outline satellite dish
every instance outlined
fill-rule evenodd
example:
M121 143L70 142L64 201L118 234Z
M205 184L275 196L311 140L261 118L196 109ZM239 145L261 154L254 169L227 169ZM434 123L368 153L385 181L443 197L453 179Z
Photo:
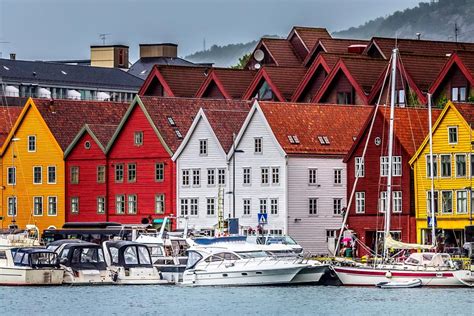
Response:
M259 62L260 62L264 59L265 55L263 51L259 49L257 49L254 53L253 55L255 60Z
M255 69L257 70L261 68L261 65L258 63L257 62L254 66Z

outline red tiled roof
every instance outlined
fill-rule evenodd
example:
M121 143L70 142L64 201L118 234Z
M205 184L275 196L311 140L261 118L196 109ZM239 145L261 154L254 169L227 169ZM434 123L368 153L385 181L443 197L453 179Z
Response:
M307 57L306 57L304 62L306 66L310 60L314 59L316 57L312 55L314 55L317 48L321 45L325 48L325 53L338 54L349 54L348 47L352 45L368 45L370 41L364 40L349 39L331 38L323 38L318 41L311 50Z
M202 83L206 79L206 75L209 71L209 69L204 67L178 66L159 65L158 69L166 81L173 93L175 97L193 97L196 93Z
M246 101L215 99L176 98L165 98L144 96L140 98L147 111L166 144L172 152L175 152L183 139L177 136L176 131L177 129L184 138L200 108L207 109L218 109L241 110L250 108L251 103ZM176 125L175 127L171 126L168 120L168 116L172 118Z
M459 57L463 64L469 72L473 78L474 76L474 51L457 51L455 54Z
M118 124L127 110L129 104L116 102L83 101L63 100L55 100L51 105L51 101L46 99L33 99L34 103L38 109L53 135L62 149L64 151L74 139L78 133L85 124Z
M387 59L389 60L392 49L396 46L398 47L400 52L405 54L429 55L434 56L446 56L446 54L451 53L456 50L463 50L474 51L474 43L468 43L440 41L405 39L400 39L377 37L373 37L370 43L375 43L380 49Z
M400 63L419 89L425 92L427 91L431 85L436 79L439 73L448 59L448 57L444 56L432 56L410 55L400 54ZM399 72L397 75L401 76L404 74Z
M225 152L228 153L232 147L233 143L233 134L237 135L244 122L249 111L249 107L245 106L245 110L231 109L209 109L203 110L214 132Z
M0 147L2 146L15 123L23 108L22 106L4 106L0 108Z
M258 102L274 134L284 151L289 154L312 154L335 155L345 155L349 150L354 142L353 137L357 136L360 130L364 125L373 108L369 106L360 106L317 104L285 103L263 102ZM318 136L327 136L330 142L329 146L319 143ZM293 144L289 141L288 136L295 136L299 139L299 144Z
M281 67L263 66L262 70L264 69L273 83L282 95L285 100L290 100L298 85L301 80L306 72L306 68L302 67Z
M425 108L402 108L396 107L394 115L395 116L394 125L394 134L410 156L413 156L426 137L429 133L428 122L429 111ZM390 106L382 106L378 108L380 113L386 122L387 132L390 116ZM442 111L438 109L432 109L432 122L434 123Z
M468 124L472 126L474 129L474 103L454 103L455 108L456 108L463 117L467 123Z
M252 81L257 71L253 70L240 69L220 68L212 68L209 77L212 73L222 85L226 92L231 98L236 99L241 99L244 93L247 89ZM206 86L201 86L200 91L207 88L209 81L207 81L202 84Z
M315 44L316 44L319 39L326 39L331 38L331 36L327 30L326 28L310 27L294 26L296 27L293 27L292 31L294 31L298 34L309 50L311 50Z
M89 128L93 132L97 139L104 148L108 147L107 146L118 126L117 124L88 124Z
M364 91L367 94L369 94L377 80L380 76L386 69L388 65L386 60L382 60L369 58L357 57L356 56L350 57L341 57L341 60L347 68L352 76Z
M301 66L302 60L298 57L293 48L290 42L285 39L275 38L262 38L261 43L266 47L278 66L283 67L296 67Z

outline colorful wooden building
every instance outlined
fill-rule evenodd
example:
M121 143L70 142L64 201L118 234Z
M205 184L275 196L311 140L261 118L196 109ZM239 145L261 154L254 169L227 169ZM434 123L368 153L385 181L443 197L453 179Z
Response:
M429 137L426 137L410 161L415 177L415 194L417 241L421 243L431 243L430 225L428 227L428 217L431 217L431 182L434 182L434 209L436 218L437 240L441 247L462 247L464 240L464 230L466 225L472 225L472 178L474 170L474 155L472 149L474 108L472 104L448 102L433 126L432 135L434 170L434 179L432 179L430 171L430 158Z

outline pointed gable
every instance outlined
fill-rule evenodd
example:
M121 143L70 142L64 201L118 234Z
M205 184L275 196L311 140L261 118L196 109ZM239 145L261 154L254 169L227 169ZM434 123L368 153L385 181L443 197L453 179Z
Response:
M318 56L322 52L334 54L350 54L361 55L369 43L369 41L365 40L348 39L332 38L324 38L319 40L312 48L310 52L306 57L303 63L307 66L313 63L313 62Z
M15 123L19 116L23 108L24 107L18 106L5 106L0 109L0 148L2 147Z
M253 70L222 68L213 68L209 74L208 77L203 83L196 94L196 98L241 99L244 93L252 81L257 72Z
M248 69L258 69L254 66L257 64L264 65L273 65L283 67L296 67L301 66L302 60L296 53L293 47L290 42L285 39L277 38L262 38L257 45L250 59L245 68ZM254 59L254 54L256 50L261 50L264 56L263 60L259 62Z
M301 41L306 49L306 54L314 47L318 40L326 38L332 38L326 28L314 27L310 27L294 26L288 36L288 40L290 40L296 35ZM304 55L303 59L306 57Z

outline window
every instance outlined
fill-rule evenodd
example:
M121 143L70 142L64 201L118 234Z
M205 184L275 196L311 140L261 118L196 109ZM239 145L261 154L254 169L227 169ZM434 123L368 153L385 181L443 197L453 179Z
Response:
M128 182L136 182L136 174L137 176L136 164L134 163L129 163L127 167L128 175Z
M225 169L218 169L218 185L225 185Z
M190 201L190 215L193 216L197 216L198 214L198 199L196 198L191 198Z
M329 242L329 239L335 239L337 235L338 230L326 230L326 242Z
M464 154L457 154L455 157L456 161L456 165L455 163L456 169L456 177L465 177L466 175L466 155Z
M380 175L384 177L388 176L389 162L389 157L385 156L381 156L380 159Z
M199 154L202 156L206 156L208 153L208 143L207 139L203 139L199 140Z
M41 184L42 182L42 167L40 166L34 166L33 169L33 183L36 184Z
M208 186L214 186L215 184L215 169L207 169L207 182Z
M97 183L105 183L105 177L106 167L104 165L100 165L98 166L97 167Z
M47 182L49 184L55 184L56 182L56 166L48 166L47 171L48 169Z
M104 214L105 212L105 197L101 196L97 197L97 213L100 214Z
M457 144L458 140L458 130L457 126L453 126L455 127L448 127L448 143L451 144Z
M432 215L431 202L431 191L427 191L427 212L429 217L430 215L431 213ZM434 191L434 212L437 213L438 213L439 201L439 196L438 191Z
M380 192L379 205L379 212L384 213L387 211L387 193L386 191L382 191Z
M48 199L48 216L56 216L57 214L57 197L55 196L49 196Z
M115 182L123 182L124 174L124 165L122 164L116 164L115 167Z
M356 157L355 160L355 177L364 177L365 175L364 159L361 157Z
M70 204L71 208L71 213L76 214L80 213L79 212L79 197L71 197Z
M405 105L405 90L403 89L399 89L401 90L397 90L397 95L396 93L397 100L397 104L402 106Z
M41 196L37 196L33 197L33 215L36 216L42 216L43 214L43 197Z
M36 136L34 135L29 135L28 138L28 152L36 152Z
M143 145L143 132L141 131L138 131L134 132L134 144L135 146L139 146Z
M207 198L207 215L215 215L215 198Z
M426 158L426 165L427 171L426 173L428 178L431 178L431 160L430 155L427 155ZM437 177L437 168L438 167L437 160L437 156L435 155L433 155L433 169L434 177Z
M442 214L443 213L452 213L453 209L452 208L453 204L452 203L452 191L441 191Z
M272 167L272 184L279 184L280 182L280 168L278 167Z
M337 92L337 104L351 104L353 103L352 98L352 93L350 92Z
M251 168L247 167L243 168L243 184L246 185L250 185L251 183Z
M400 156L393 156L392 159L392 169L393 167L392 174L394 176L401 176L402 174L402 157Z
M318 198L309 198L309 214L312 215L317 215L318 211Z
M16 167L8 167L7 174L7 184L10 185L15 185L16 183Z
M309 185L316 185L317 183L317 169L311 168L309 169L308 170L308 181Z
M263 152L262 143L262 138L254 138L254 153L259 154L261 154Z
M123 195L116 195L116 214L125 214L125 196Z
M193 169L193 186L200 186L200 169Z
M270 213L274 215L277 215L278 213L278 199L270 199Z
M156 163L155 166L155 180L156 182L160 182L164 181L164 163Z
M165 195L163 194L159 194L155 195L155 213L158 214L164 214L165 212Z
M342 199L340 198L334 198L333 201L333 214L336 215L341 215L342 211Z
M180 199L180 202L181 216L187 216L188 214L189 206L188 199Z
M243 215L250 215L251 209L251 200L249 199L243 199Z
M190 171L186 169L183 169L182 172L182 186L189 186L190 184L189 178L190 176Z
M393 194L393 212L396 213L401 213L402 211L402 191L394 191Z
M456 197L457 205L456 212L459 214L466 214L467 212L467 191L465 190L459 190L461 191L456 191Z
M137 195L133 194L132 195L128 195L128 213L131 214L137 214Z
M451 90L451 97L452 101L458 101L463 102L467 100L466 98L467 92L467 87L452 87Z
M342 183L342 169L334 169L334 185L341 185Z
M269 182L269 168L267 167L263 167L265 168L261 168L261 184L268 184Z
M451 177L451 155L440 155L441 163L441 176L444 177Z
M365 213L365 192L356 192L356 213Z
M259 207L260 213L267 213L267 200L265 199L260 199L260 209Z
M15 217L13 216L17 216L17 200L16 196L9 196L8 199L8 216Z

